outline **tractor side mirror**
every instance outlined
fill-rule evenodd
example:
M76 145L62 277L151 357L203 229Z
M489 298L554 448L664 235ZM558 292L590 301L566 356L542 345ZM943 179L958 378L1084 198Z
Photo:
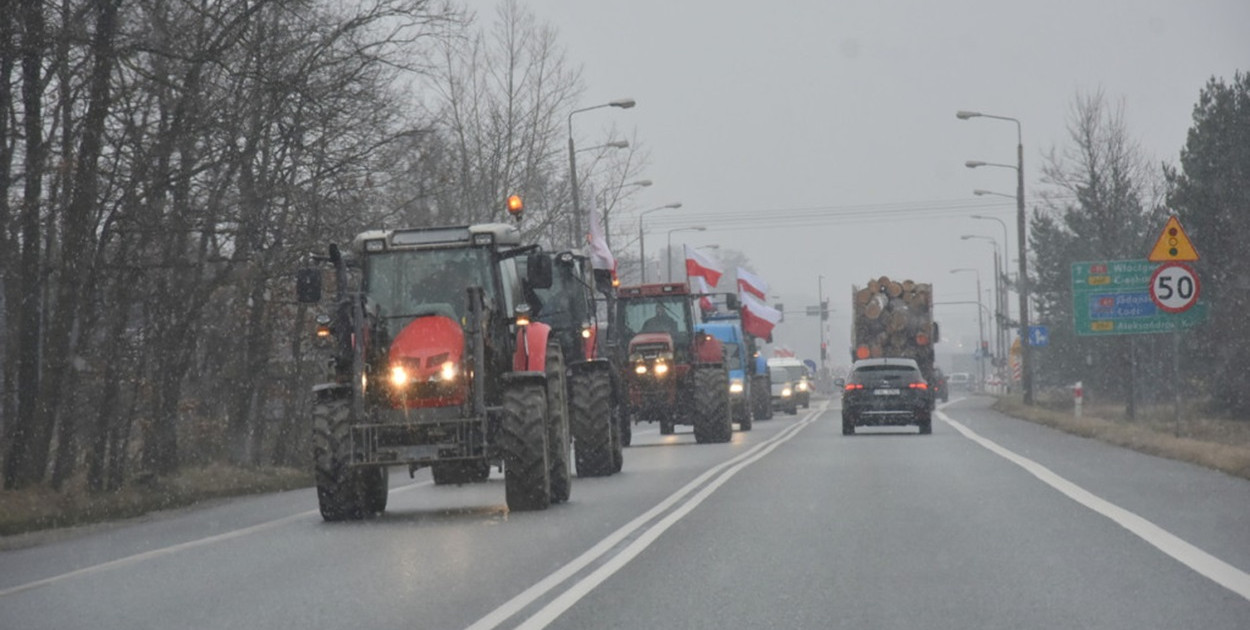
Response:
M553 283L553 268L551 258L540 253L535 254L527 257L526 267L526 276L532 288L539 289L550 289Z
M612 273L610 270L600 269L593 269L593 277L596 291L602 294L607 294L613 291Z
M834 384L835 388L840 389L844 388L845 384L845 378L839 377L834 379Z
M932 322L932 336L931 343L937 343L940 341L939 324L936 322Z
M322 278L320 269L313 267L305 267L297 270L296 283L297 298L300 303L315 303L320 301L322 296Z
M726 306L729 311L738 311L740 307L738 295L729 292L726 296Z

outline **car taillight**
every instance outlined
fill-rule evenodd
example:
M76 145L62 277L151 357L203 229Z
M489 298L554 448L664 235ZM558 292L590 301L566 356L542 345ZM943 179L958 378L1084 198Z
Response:
M918 389L925 390L929 389L927 383L923 382L914 382L909 384L909 388L914 389Z
M844 388L846 392L847 391L863 389L864 385L860 383L847 383Z

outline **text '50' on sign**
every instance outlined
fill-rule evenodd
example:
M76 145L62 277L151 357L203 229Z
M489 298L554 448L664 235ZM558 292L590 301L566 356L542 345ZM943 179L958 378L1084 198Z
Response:
M1150 284L1150 297L1160 310L1169 313L1180 313L1188 310L1197 303L1200 292L1200 283L1194 269L1183 263L1175 262L1161 265L1152 276Z

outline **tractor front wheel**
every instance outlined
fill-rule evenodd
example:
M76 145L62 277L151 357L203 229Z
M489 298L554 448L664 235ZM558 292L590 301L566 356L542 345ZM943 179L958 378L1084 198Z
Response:
M511 383L504 389L502 402L505 411L500 426L499 444L503 453L506 501L510 510L517 511L545 510L551 503L550 467L548 462L546 391L542 382L522 382Z

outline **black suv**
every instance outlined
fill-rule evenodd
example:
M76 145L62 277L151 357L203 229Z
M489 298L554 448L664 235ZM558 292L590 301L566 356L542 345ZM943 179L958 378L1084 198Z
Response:
M934 403L932 393L916 362L912 359L894 358L862 359L854 363L845 383L842 396L842 413L843 435L854 435L856 426L918 426L920 434L931 434L931 413Z

